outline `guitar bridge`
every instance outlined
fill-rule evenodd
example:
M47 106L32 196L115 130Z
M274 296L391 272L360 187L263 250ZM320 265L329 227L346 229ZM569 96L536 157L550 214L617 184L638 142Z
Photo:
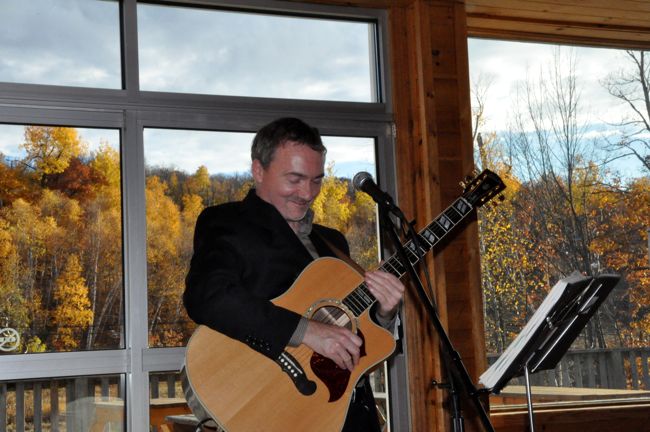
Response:
M316 382L308 379L304 370L297 360L292 355L285 351L284 350L276 360L276 363L281 367L282 371L286 373L293 382L300 393L306 396L312 395L316 390L317 386Z

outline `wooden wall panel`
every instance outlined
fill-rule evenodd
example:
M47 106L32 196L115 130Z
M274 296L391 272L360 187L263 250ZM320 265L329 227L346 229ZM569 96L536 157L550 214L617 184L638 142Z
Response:
M430 179L430 161L436 158L435 147L428 144L433 138L436 130L430 130L434 123L426 120L436 117L431 104L433 97L433 84L422 75L423 68L431 69L431 58L422 58L421 51L430 52L429 38L422 35L428 28L420 22L422 4L411 4L406 6L393 6L390 11L390 23L392 88L395 95L393 102L397 132L396 152L398 156L396 162L398 174L398 193L400 205L406 214L415 218L421 225L434 217L431 208L440 206L435 184ZM409 375L408 379L411 415L411 430L444 430L443 411L440 397L430 384L432 379L440 376L440 367L437 355L437 339L423 308L419 306L414 292L409 290L405 304L405 334ZM429 265L433 270L433 262L429 260ZM435 271L436 276L441 272Z
M400 205L407 214L415 216L419 228L432 219L461 194L458 182L473 169L466 32L464 6L454 1L437 1L415 0L409 4L390 7L390 28L395 120L397 132L397 170ZM450 241L428 261L434 285L435 296L441 321L475 382L484 365L482 307L477 247L478 243L476 224L472 222L455 233ZM449 414L446 404L447 394L430 386L432 380L445 380L437 337L415 293L410 291L405 302L405 317L412 425L412 431L449 430ZM463 401L466 430L480 430L472 414L470 401Z

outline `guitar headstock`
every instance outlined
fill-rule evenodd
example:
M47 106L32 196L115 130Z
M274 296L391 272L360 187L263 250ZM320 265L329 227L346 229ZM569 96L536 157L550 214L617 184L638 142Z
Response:
M501 192L506 186L497 174L485 168L480 174L461 183L464 188L463 197L475 207L479 207L486 203Z

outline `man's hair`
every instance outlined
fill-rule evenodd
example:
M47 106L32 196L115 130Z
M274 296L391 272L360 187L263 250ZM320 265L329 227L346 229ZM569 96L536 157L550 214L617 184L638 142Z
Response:
M273 159L276 149L280 146L289 141L296 142L300 144L309 146L313 150L325 154L326 149L322 142L320 135L317 129L308 125L300 119L287 117L278 119L261 128L254 137L251 149L251 156L252 160L257 160L261 163L262 167L267 168Z

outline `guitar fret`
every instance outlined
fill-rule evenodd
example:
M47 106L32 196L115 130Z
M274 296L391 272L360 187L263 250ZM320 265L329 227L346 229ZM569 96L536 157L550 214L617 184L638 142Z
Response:
M453 204L453 207L463 216L464 216L469 213L472 209L471 205L467 203L464 199L460 198Z
M453 228L454 224L447 216L443 214L435 221L447 232L449 231Z
M387 262L390 262L393 267L400 273L400 276L404 274L406 270L402 263L400 262L396 255Z
M421 234L423 238L425 238L430 245L433 246L439 239L428 227L423 230Z
M374 296L368 291L366 286L364 285L366 284L362 284L363 289L358 290L358 294L364 301L366 305L366 307L368 307L373 304L375 300Z
M420 242L425 244L427 248L431 248L429 247L433 246L433 243L429 242L429 240L420 233L418 233L418 239Z
M343 302L347 307L353 311L356 316L358 316L366 309L360 303L356 302L355 303L354 292L347 297L346 298Z
M341 302L349 309L353 312L355 316L359 316L369 307L373 304L376 300L365 285L365 283L362 283Z
M436 236L438 239L442 239L446 233L446 231L440 226L438 222L434 220L434 221L429 227Z
M405 246L405 250L407 253L407 257L411 263L414 263L418 261L418 257L415 246L412 242L408 242Z
M401 277L401 273L391 264L391 260L387 261L389 262L384 263L383 267L382 265L382 270L392 274L397 277Z
M359 293L368 299L368 306L369 306L374 303L376 299L369 290L365 284L366 283L362 283L358 288Z
M452 221L453 221L454 225L461 221L462 219L462 215L453 207L449 207L444 213L444 215L450 219Z
M421 233L417 234L418 243L422 252L422 255L426 254L431 248L434 245L428 241Z

